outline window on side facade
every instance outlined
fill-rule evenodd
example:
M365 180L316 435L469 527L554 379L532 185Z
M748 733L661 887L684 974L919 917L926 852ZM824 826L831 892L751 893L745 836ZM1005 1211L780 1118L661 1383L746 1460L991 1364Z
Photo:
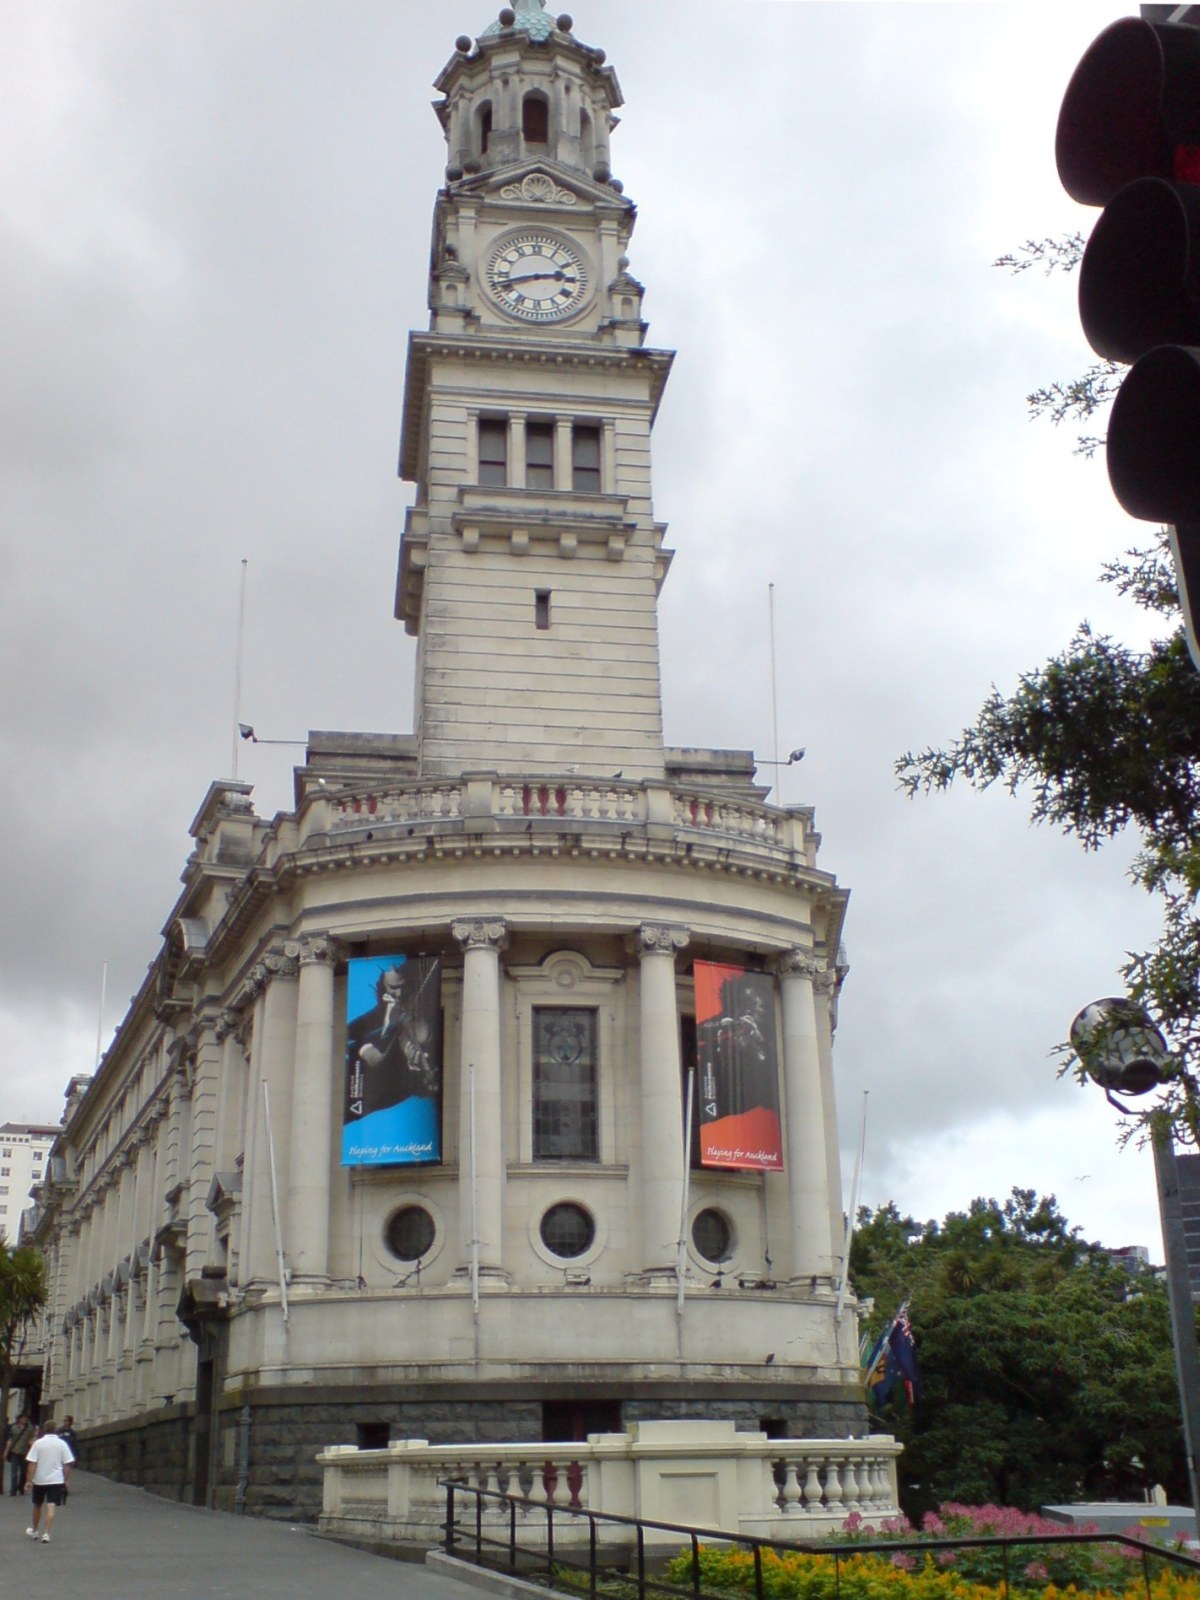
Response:
M575 490L598 493L601 489L601 430L598 424L575 423L572 430L572 485Z
M533 1010L533 1096L532 1113L533 1157L535 1161L599 1160L597 1076L597 1013L594 1009L542 1007Z
M526 486L535 489L554 489L554 424L550 421L539 421L529 420L526 425Z
M478 420L478 480L481 485L506 485L508 481L508 424L505 418L485 418Z

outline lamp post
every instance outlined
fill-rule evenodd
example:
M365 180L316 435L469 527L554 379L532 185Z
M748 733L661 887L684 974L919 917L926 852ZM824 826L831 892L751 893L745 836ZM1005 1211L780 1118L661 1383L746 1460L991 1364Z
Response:
M1164 1247L1169 1307L1196 1537L1200 1538L1200 1473L1196 1456L1200 1447L1200 1355L1197 1346L1176 1155L1169 1124L1164 1119L1151 1121L1151 1134ZM1116 1096L1139 1097L1168 1081L1175 1073L1167 1042L1142 1008L1126 997L1111 997L1089 1003L1071 1022L1070 1043L1087 1075L1103 1088L1110 1104L1125 1116L1134 1112Z

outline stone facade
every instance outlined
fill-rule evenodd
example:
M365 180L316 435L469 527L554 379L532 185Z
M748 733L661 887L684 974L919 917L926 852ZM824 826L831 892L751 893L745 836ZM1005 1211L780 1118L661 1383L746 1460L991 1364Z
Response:
M194 846L158 957L90 1085L74 1094L28 1229L48 1254L53 1291L44 1402L76 1418L88 1464L188 1499L294 1517L317 1512L319 1448L413 1435L433 1441L565 1437L653 1418L707 1417L799 1435L863 1430L854 1308L836 1316L843 1232L831 1065L846 894L820 866L811 811L770 805L750 752L671 749L663 743L655 604L670 561L650 498L650 432L672 357L646 347L640 286L628 271L634 209L610 175L608 137L621 96L612 67L528 0L514 20L461 43L438 81L449 160L434 219L429 329L410 341L401 466L418 490L403 536L396 609L419 646L415 734L312 733L290 813L258 817L246 784L214 782L190 828ZM342 1162L342 1119L380 1054L348 1033L352 963L367 958L438 958L439 1128L437 1159L420 1165ZM776 1044L783 1169L727 1171L693 1164L682 1108L696 1044L696 961L750 971L769 1000L751 1026Z

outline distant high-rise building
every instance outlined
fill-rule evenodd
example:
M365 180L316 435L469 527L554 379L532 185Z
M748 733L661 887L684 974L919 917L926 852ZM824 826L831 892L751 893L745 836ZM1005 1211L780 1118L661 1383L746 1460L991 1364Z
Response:
M51 1144L60 1130L57 1126L7 1122L0 1126L0 1234L9 1245L17 1243L20 1218L28 1203L31 1188L42 1181Z

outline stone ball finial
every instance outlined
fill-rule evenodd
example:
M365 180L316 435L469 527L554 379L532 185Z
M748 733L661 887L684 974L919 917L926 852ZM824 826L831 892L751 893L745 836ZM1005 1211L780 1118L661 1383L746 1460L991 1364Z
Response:
M609 180L609 185L615 192L619 194L623 193L623 184L621 181L614 178Z
M611 170L607 162L601 161L594 166L592 175L595 181L599 183L606 183L609 179L611 175Z
M469 54L472 48L473 42L470 36L464 34L457 37L455 43L455 47L458 52L462 54Z
M607 58L606 51L602 48L595 48L593 51L593 58L596 65L601 66L606 62Z
M508 28L514 25L516 18L516 12L510 7L505 7L500 10L498 19L502 27Z
M563 32L569 32L573 26L573 19L570 14L564 13L559 15L556 21L556 25L559 30Z

